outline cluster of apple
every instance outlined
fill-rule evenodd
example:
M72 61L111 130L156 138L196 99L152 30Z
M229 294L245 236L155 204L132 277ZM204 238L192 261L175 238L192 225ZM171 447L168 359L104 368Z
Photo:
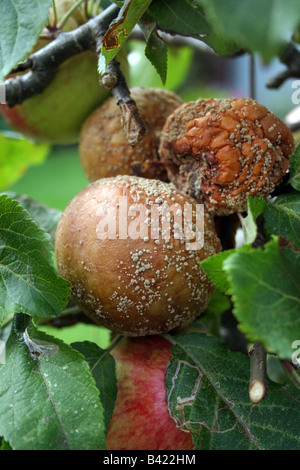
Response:
M80 133L79 150L82 165L91 183L72 199L61 218L56 233L56 257L59 273L71 282L74 301L97 323L115 332L126 336L112 352L116 360L118 383L118 395L107 438L108 449L160 449L181 450L193 448L191 435L178 428L168 412L164 382L166 365L170 357L171 342L158 335L188 324L204 310L214 290L212 284L200 266L201 260L219 251L220 245L212 219L206 212L203 218L204 242L199 249L188 249L188 240L176 237L176 214L168 219L169 207L175 207L177 213L183 214L185 206L190 206L194 213L197 209L197 201L169 183L166 168L158 163L158 150L162 128L168 115L181 104L179 98L169 91L139 87L131 90L131 96L135 101L147 129L146 137L134 147L128 144L121 122L121 113L113 98L108 98L85 122ZM100 232L105 224L112 227L112 237L107 237L107 231ZM164 216L169 223L167 237L162 223ZM137 165L142 176L133 175ZM136 232L134 237L130 226L135 223ZM121 207L125 198L125 207L122 220ZM154 207L158 212L155 220Z
M117 333L128 336L142 336L165 333L187 325L206 308L214 289L210 281L200 266L201 261L218 252L222 247L216 232L215 217L229 215L247 210L247 195L267 196L272 192L287 170L289 158L294 148L293 136L287 126L263 106L251 99L203 99L183 104L175 94L165 90L140 87L131 90L147 130L145 138L133 148L128 144L121 122L121 113L113 98L109 98L89 116L83 125L80 133L79 152L83 168L91 184L80 192L68 205L59 223L56 235L56 258L59 273L72 283L74 300L95 322ZM193 230L186 230L189 222ZM134 175L137 168L140 176ZM190 208L190 218L186 217Z
M79 142L79 153L83 169L91 184L73 198L61 218L57 229L55 247L58 272L71 282L73 299L96 323L125 336L113 351L117 366L118 396L107 439L109 449L192 449L191 435L178 429L168 413L164 385L165 368L170 356L171 344L159 335L187 325L205 309L215 288L199 265L200 261L220 251L222 247L216 232L215 217L246 211L248 195L268 196L287 171L289 158L294 148L293 138L288 128L265 107L250 99L203 99L183 104L178 96L166 90L137 87L131 91L147 130L144 139L134 147L128 144L122 125L120 110L108 93L100 88L97 73L97 55L90 50L67 60L46 91L11 109L3 107L2 114L13 127L38 140L61 143ZM201 242L195 245L180 225L189 207L191 216L192 234L201 232ZM77 15L75 24L70 29L84 21ZM126 61L123 57L122 65L126 75ZM200 205L204 210L198 218ZM61 0L61 4L72 3Z

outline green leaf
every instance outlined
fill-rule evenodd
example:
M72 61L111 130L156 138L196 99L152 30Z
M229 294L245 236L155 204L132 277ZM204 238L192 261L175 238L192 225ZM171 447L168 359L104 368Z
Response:
M165 85L163 86L161 82L161 78L153 66L145 56L144 52L145 46L138 41L131 40L129 44L130 49L134 54L137 60L130 72L130 78L131 86L140 86L141 82L145 86L167 88L165 89L176 91L185 80L188 74L193 59L194 51L191 47L186 47L177 48L171 47L168 48L168 71ZM177 66L180 62L180 68Z
M214 285L222 292L226 294L230 294L230 285L229 281L227 277L227 273L224 271L223 266L224 261L231 255L237 251L237 250L233 249L229 249L231 250L226 250L214 255L213 255L206 259L200 262L200 265ZM246 249L242 246L239 250Z
M67 304L70 294L70 284L56 274L53 266L52 247L49 241L50 237L31 220L29 214L17 202L3 194L0 198L0 317L0 323L6 314L19 312L45 317L59 314Z
M215 313L216 315L220 315L225 312L225 311L230 309L231 305L231 303L228 297L218 290L215 290L215 291L211 297L211 298L207 307L206 310Z
M120 7L122 7L124 3L124 0L112 0L114 4L115 4ZM108 5L109 7L109 4Z
M167 72L168 50L167 46L163 40L159 35L156 28L156 23L152 22L147 18L147 21L144 19L141 20L139 24L144 35L145 35L146 41L145 55L149 60L155 68L160 77L163 84L167 83L166 82Z
M40 332L24 315L17 314L12 331L6 346L6 364L0 367L0 433L16 450L61 450L65 449L78 450L93 450L105 448L105 438L102 406L99 400L99 393L91 374L87 363L79 353L59 340Z
M300 193L282 195L277 198L273 204L268 204L264 215L265 219L265 227L270 233L281 236L290 241L298 247L300 247Z
M149 8L149 13L159 25L161 29L175 33L188 36L198 36L205 35L210 32L211 28L201 7L196 7L187 0L173 0L170 2L167 0L161 0L158 2L153 2Z
M117 18L111 23L102 40L102 44L103 44L98 64L98 70L100 74L104 73L109 62L115 57L126 40L127 40L130 33L148 7L152 0L125 0Z
M24 209L28 211L33 221L34 221L44 230L50 235L52 243L54 242L55 234L58 222L62 214L61 210L50 208L36 201L29 198L25 195L21 195L11 192L6 192L7 195L13 199L17 200Z
M49 147L44 144L36 144L24 138L12 138L7 134L0 134L0 146L1 150L0 155L0 188L5 189L9 188L14 183L24 174L31 165L37 165L44 162L49 152Z
M162 30L186 36L193 36L203 41L213 48L217 53L224 54L230 54L238 51L241 48L224 34L221 36L213 23L208 22L204 11L201 5L196 5L188 0L172 0L172 2L165 0L161 0L151 4L148 10L150 14Z
M107 435L109 425L113 414L114 405L117 395L117 381L115 365L115 360L109 352L100 348L94 343L87 341L74 343L73 342L72 347L81 353L85 358L88 363L97 387L100 392L100 397L104 410L104 414L105 430Z
M11 327L13 316L13 314L11 318L10 316L8 319L8 323L1 327L0 332L0 341L3 341L5 344L10 334Z
M167 75L167 68L168 50L167 46L154 29L148 40L146 46L145 50L145 54L157 71L160 76L162 83L165 84Z
M171 339L175 346L171 349L172 357L167 368L166 382L169 411L178 426L188 428L192 433L196 449L211 450L241 450L254 449L279 450L300 449L299 425L300 413L299 401L300 397L300 392L290 385L284 387L268 382L268 394L261 402L254 404L250 402L248 393L249 387L249 359L247 355L228 351L218 339L199 333L190 333Z
M263 197L253 197L247 196L247 205L248 203L247 211L248 213L246 217L242 219L242 224L244 236L244 240L247 245L253 243L256 238L257 234L257 227L256 220L259 215L265 210L266 205L265 201Z
M294 29L299 23L300 17L298 4L293 0L266 0L262 2L261 0L229 0L225 1L221 0L194 0L198 6L203 7L208 20L219 32L220 36L229 37L231 40L240 45L240 49L246 49L253 52L258 51L264 59L268 60L275 56L280 55L290 39Z
M300 254L287 248L280 250L277 241L275 240L265 245L265 250L258 249L247 252L237 250L224 261L223 268L227 273L231 288L231 292L234 304L234 314L240 323L239 327L251 341L261 341L268 352L278 354L280 358L289 359L293 352L292 343L300 338Z
M290 179L289 181L293 188L299 191L300 191L300 145L298 145L295 150L290 159L289 165Z
M10 443L8 443L4 440L0 438L0 450L12 450L9 444Z
M0 16L2 19L0 37L0 80L3 80L10 71L16 66L18 62L22 61L33 48L41 32L43 25L47 22L49 9L52 4L51 0L16 0L6 0L0 2Z

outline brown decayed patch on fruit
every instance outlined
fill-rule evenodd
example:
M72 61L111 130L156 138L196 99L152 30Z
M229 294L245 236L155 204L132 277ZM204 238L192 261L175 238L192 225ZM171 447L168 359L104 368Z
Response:
M71 202L65 211L59 223L56 235L56 256L59 273L71 282L73 289L73 300L97 323L119 333L130 336L138 336L166 332L190 322L204 310L214 289L211 283L199 265L200 261L220 251L220 243L216 235L212 219L205 214L204 219L204 246L198 249L189 249L186 238L176 238L175 231L177 218L172 213L170 219L170 235L161 231L162 223L153 228L151 214L156 209L162 218L166 213L166 209L173 206L179 212L184 210L184 204L190 204L194 211L196 201L177 190L173 185L154 180L129 176L119 176L96 181L79 193ZM125 223L118 224L115 238L99 239L99 223L103 223L103 208L109 209L120 207L120 197L127 197L128 235L121 239L121 230L124 230ZM143 204L147 216L141 218L139 228L142 232L141 238L134 239L129 235L130 223L139 219L128 210L135 204ZM111 212L107 220L112 220Z
M92 182L100 178L121 175L134 175L136 170L141 177L158 178L164 181L168 180L164 166L151 165L152 160L157 162L160 134L166 119L182 102L178 96L167 90L144 87L136 87L131 89L131 96L136 103L139 111L147 130L146 134L142 140L134 147L129 144L122 125L120 110L113 97L109 99L89 116L82 128L79 146L79 151L81 163L88 180Z
M288 127L268 109L255 101L247 98L231 99L199 99L195 102L183 104L172 113L167 120L162 133L159 153L162 160L170 160L177 164L168 166L168 175L176 186L205 204L208 210L217 215L226 215L230 213L246 211L247 205L247 195L264 197L271 193L287 171L289 159L294 149L293 137Z

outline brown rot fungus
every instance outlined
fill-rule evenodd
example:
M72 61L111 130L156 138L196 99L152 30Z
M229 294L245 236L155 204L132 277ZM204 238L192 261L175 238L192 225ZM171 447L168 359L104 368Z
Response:
M231 213L245 211L247 207L247 195L265 197L271 193L287 171L290 157L295 147L292 134L288 127L268 109L252 99L247 98L231 99L202 99L181 105L168 117L162 133L159 153L162 160L169 162L167 169L170 180L180 189L204 203L208 211L215 215L227 215Z
M204 310L214 290L212 284L200 266L200 261L220 251L220 245L212 219L194 199L182 193L169 183L133 176L117 176L96 181L80 192L70 203L59 221L55 243L58 272L71 282L73 299L96 323L121 334L132 336L140 336L166 332L190 322Z
M84 171L89 181L92 182L100 178L120 175L137 175L149 178L156 178L166 181L167 177L164 166L158 164L158 151L160 135L164 124L168 116L182 103L180 98L170 91L157 88L143 87L136 87L131 89L131 97L135 102L146 128L146 133L142 140L133 147L129 144L122 125L120 108L116 103L114 97L109 98L106 102L91 114L84 124L81 131L79 147L80 160Z

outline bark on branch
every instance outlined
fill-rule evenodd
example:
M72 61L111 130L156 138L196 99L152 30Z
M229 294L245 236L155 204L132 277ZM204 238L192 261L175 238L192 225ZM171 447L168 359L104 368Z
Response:
M114 60L112 60L107 67L106 73L101 77L102 87L111 89L111 91L121 111L122 117L122 124L129 143L133 146L137 144L144 136L146 132L146 128L138 111L136 103L131 97L125 78L119 68L118 63ZM114 86L108 86L109 83Z
M97 16L75 30L68 32L60 32L57 36L55 40L36 52L30 55L28 59L17 67L14 72L22 71L30 69L27 73L5 80L6 100L7 107L12 107L39 93L42 93L53 79L60 65L69 58L86 50L95 48L97 43L98 38L103 36L112 20L117 16L119 9L117 6L113 5Z
M287 69L271 79L267 84L267 88L275 89L279 88L287 79L294 78L300 78L300 53L296 47L291 43L280 58L281 62L287 66Z
M44 91L54 78L60 65L69 58L84 51L93 49L99 54L101 53L102 39L110 24L118 15L119 9L115 4L106 9L100 14L83 25L70 32L58 32L55 39L43 48L32 54L12 71L14 73L28 71L27 73L5 80L6 100L7 107L11 107L20 104L29 98ZM135 102L131 97L125 78L120 70L118 62L114 59L108 66L105 74L99 80L99 85L106 89L110 89L120 107L124 129L130 144L135 145L145 136L146 129L140 116Z
M266 379L267 375L266 368L266 352L260 342L256 342L253 346L249 352L250 358L250 374L249 395L250 399L253 403L257 403L263 399L266 393Z

